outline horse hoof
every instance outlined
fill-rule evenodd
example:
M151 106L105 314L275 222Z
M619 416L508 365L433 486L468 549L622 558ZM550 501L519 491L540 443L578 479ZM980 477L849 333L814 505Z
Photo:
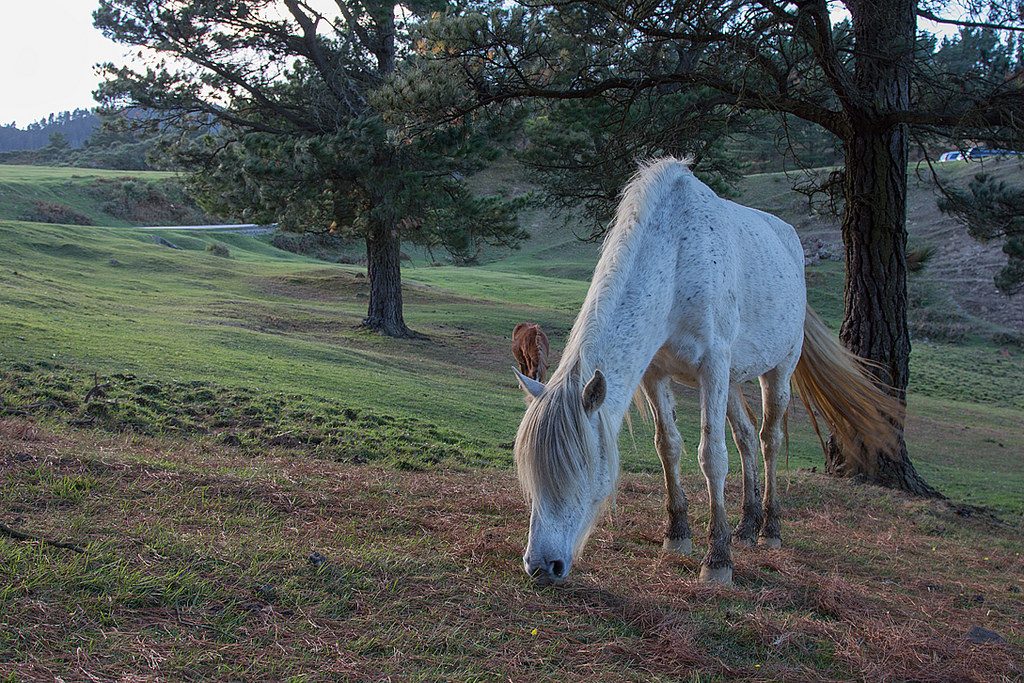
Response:
M702 564L700 572L699 581L706 583L713 583L725 586L732 586L733 567L728 566L723 566L712 568Z
M693 553L693 549L692 538L689 537L685 538L665 538L662 545L663 552L669 554L682 555L687 556Z
M772 549L780 549L782 545L781 539L777 537L761 537L759 540L760 545L767 548Z

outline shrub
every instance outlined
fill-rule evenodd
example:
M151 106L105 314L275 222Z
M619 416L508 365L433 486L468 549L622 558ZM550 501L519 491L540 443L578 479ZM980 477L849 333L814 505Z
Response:
M300 233L284 231L277 231L272 236L271 243L275 248L325 261L344 264L365 264L365 258L362 254L362 246L345 240L333 234L310 233Z
M910 272L918 272L922 270L934 256L937 251L936 247L930 245L912 249L907 254L907 267Z
M224 244L215 242L207 245L206 250L215 256L226 258L230 258L230 249Z
M90 225L94 225L94 221L90 217L80 213L65 205L39 200L33 202L33 209L22 216L22 220L55 224Z
M182 225L210 223L212 219L197 205L178 181L171 180L147 181L130 178L98 179L90 188L91 194L102 202L102 211L114 217L135 224L160 225Z

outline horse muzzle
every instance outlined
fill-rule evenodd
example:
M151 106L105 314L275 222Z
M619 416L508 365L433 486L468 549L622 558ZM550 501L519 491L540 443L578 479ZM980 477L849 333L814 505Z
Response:
M531 558L525 555L523 559L525 572L539 585L559 585L565 582L569 574L571 562L562 559L542 558Z

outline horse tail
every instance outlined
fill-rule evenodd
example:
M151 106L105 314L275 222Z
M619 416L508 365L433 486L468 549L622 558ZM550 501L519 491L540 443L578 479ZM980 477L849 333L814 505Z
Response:
M826 446L814 412L818 412L834 435L844 454L868 472L876 470L876 452L891 450L897 442L897 425L902 424L905 410L903 404L888 393L888 387L875 377L870 370L876 365L859 357L844 348L809 305L806 310L802 353L792 377L824 451Z

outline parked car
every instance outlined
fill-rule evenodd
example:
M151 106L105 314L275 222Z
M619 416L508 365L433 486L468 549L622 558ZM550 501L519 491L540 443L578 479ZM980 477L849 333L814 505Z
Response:
M981 147L973 147L964 152L959 150L946 152L941 154L938 160L940 162L945 162L965 160L973 160L1001 156L1017 156L1024 155L1024 152L1020 151L1000 149L992 149Z
M998 149L991 149L980 147L973 147L968 151L967 155L970 160L997 156L1018 156L1024 154L1024 152L1012 150Z

